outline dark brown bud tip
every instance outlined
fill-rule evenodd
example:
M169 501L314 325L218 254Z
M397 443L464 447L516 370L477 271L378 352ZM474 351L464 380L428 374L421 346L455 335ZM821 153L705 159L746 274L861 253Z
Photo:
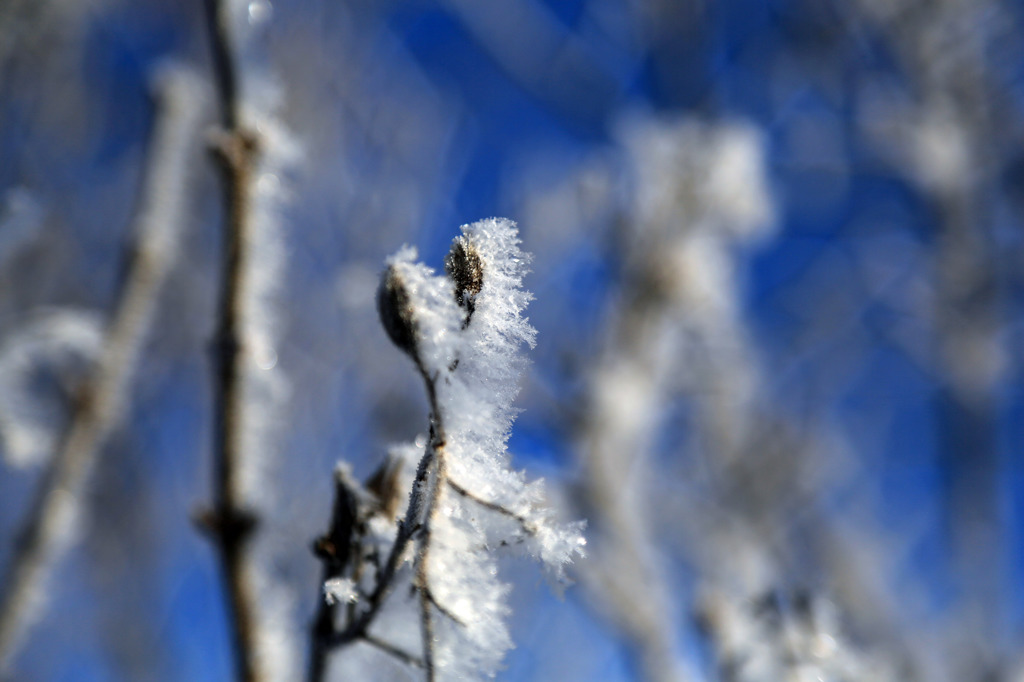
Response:
M393 266L389 266L383 276L377 294L377 304L380 320L391 341L404 352L415 358L416 352L416 326L413 309L406 289L400 275Z
M456 286L456 300L461 307L470 308L475 297L482 289L484 273L484 264L476 247L465 235L454 238L449 254L445 258L445 270Z

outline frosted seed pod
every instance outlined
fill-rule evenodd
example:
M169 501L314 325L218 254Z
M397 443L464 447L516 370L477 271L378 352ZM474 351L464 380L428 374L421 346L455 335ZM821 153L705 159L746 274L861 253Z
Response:
M389 266L382 278L377 294L378 313L382 324L392 342L404 352L416 358L416 323L408 292L400 275L394 266Z

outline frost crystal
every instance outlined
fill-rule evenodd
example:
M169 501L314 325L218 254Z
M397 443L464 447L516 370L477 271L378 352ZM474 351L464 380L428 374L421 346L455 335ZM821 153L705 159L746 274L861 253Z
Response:
M348 578L334 578L326 581L323 587L324 593L324 597L329 604L336 604L353 603L357 601L358 595L354 582Z

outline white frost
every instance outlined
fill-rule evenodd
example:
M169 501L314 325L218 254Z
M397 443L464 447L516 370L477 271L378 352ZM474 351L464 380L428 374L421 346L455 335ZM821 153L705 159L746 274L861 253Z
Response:
M103 324L98 315L76 310L54 310L36 318L6 341L0 349L0 431L5 459L11 466L22 467L39 464L52 453L65 420L67 404L63 404L54 390L40 390L41 374L48 373L59 384L65 400L74 392L99 354L103 337Z
M355 603L358 598L358 594L355 583L351 579L343 577L328 579L323 586L324 598L328 604L338 604Z

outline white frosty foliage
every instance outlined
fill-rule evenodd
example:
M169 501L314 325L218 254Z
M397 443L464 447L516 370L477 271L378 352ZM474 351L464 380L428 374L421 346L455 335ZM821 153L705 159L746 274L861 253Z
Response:
M254 648L257 668L263 671L267 680L281 681L294 679L296 664L295 620L294 613L296 600L292 589L269 572L269 561L266 556L258 555L256 560L247 568L248 576L260 598L259 624L256 630L257 644Z
M247 498L272 505L266 493L274 487L264 485L273 464L273 452L292 387L278 363L278 347L284 324L280 312L280 290L285 274L286 249L281 216L288 204L290 181L302 156L298 146L285 128L269 114L262 118L250 113L252 128L258 131L259 152L248 190L250 227L246 249L241 325L243 348L245 407L242 451L248 453L246 465L241 469L243 489Z
M495 674L505 653L513 645L504 620L510 611L506 603L509 587L498 579L496 557L486 549L486 530L479 521L485 520L480 513L449 495L447 502L442 505L442 518L435 521L431 535L431 552L427 571L432 597L449 613L436 619L437 663L442 678L462 679Z
M583 545L580 523L565 527L555 526L548 510L541 506L544 497L542 482L527 483L524 472L511 470L507 441L515 413L512 403L518 392L518 378L526 362L519 351L523 345L533 346L536 333L522 313L532 296L521 288L530 257L521 251L515 223L504 219L488 219L463 228L463 233L479 252L483 267L483 286L477 295L471 322L459 337L458 352L459 366L438 389L448 435L449 475L458 486L523 518L532 532L524 538L530 550L561 575L561 569ZM477 517L507 524L504 518L473 509ZM473 508L472 501L462 503Z
M423 504L421 523L430 530L421 540L415 559L428 584L416 586L430 593L434 635L434 660L440 679L463 679L494 675L512 644L506 625L508 585L500 581L494 547L518 546L541 560L555 577L564 578L564 566L583 551L582 523L558 525L544 503L542 482L528 483L523 472L511 470L507 440L515 412L512 406L524 360L519 349L534 343L535 331L522 314L531 297L521 286L529 257L521 251L515 223L504 219L488 219L462 228L460 243L480 270L479 291L465 291L461 306L451 278L433 274L433 270L414 261L415 251L406 246L388 261L388 274L404 291L408 326L413 328L415 350L411 352L436 396L435 425L445 436L437 451L428 446L425 457L435 468L423 487L412 494L412 510ZM425 501L436 485L435 506Z
M285 279L286 249L282 214L288 206L290 181L300 157L297 147L285 128L268 113L265 119L255 119L254 127L259 132L260 150L248 191L250 227L241 304L242 365L241 382L243 397L241 444L242 459L239 480L244 499L256 509L269 509L278 502L273 493L274 469L282 463L276 455L281 445L282 428L286 426L292 386L279 361L279 345L285 323L281 314L281 287ZM291 680L299 666L299 645L294 627L296 603L293 593L275 584L271 577L278 547L285 546L277 528L265 527L265 539L254 545L252 570L256 584L262 585L260 608L254 619L259 640L260 667L269 680Z

